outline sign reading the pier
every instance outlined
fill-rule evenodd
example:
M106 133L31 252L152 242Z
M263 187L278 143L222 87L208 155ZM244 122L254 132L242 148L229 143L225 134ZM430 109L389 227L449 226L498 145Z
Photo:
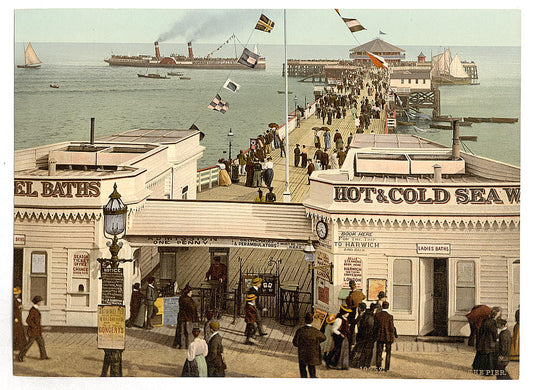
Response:
M14 180L14 196L33 197L42 197L46 198L55 197L63 198L84 197L100 197L100 182L96 181L40 181Z
M334 186L334 202L341 202L364 203L370 204L374 203L407 204L422 204L426 205L435 204L447 204L451 202L458 204L520 204L520 187L476 187L460 188L424 187L390 187L356 186Z
M115 305L120 305L123 303L124 291L124 277L122 268L102 268L102 303L106 304Z
M98 323L97 344L97 348L102 349L112 349L125 350L125 318L126 310L124 305L118 305L114 306L106 305L98 305Z

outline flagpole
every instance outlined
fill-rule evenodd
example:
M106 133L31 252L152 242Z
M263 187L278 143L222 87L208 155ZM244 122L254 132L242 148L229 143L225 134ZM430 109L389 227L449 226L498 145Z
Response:
M284 9L284 51L285 59L284 57L285 75L285 191L283 194L283 202L287 203L291 203L291 195L289 185L289 160L288 156L289 150L289 125L288 102L288 74L287 57L287 53L286 14L286 9Z

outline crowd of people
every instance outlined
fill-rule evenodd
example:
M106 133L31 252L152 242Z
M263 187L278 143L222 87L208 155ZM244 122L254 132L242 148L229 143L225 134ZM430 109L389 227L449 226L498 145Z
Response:
M346 370L351 367L368 369L373 365L377 371L388 371L390 367L392 344L398 336L394 324L394 317L388 312L389 304L384 290L379 292L377 301L371 303L369 309L364 301L366 298L365 294L357 288L355 281L350 281L350 293L347 297L345 303L341 305L337 314L328 314L320 330L313 327L313 313L307 313L305 317L305 325L296 331L293 340L293 345L298 348L298 359L301 377L306 378L308 374L312 378L316 378L316 366L324 362L329 369ZM383 348L386 353L384 368L382 366L382 358Z
M466 316L470 325L471 334L467 343L471 346L475 346L476 350L476 354L472 366L473 372L483 376L496 376L497 379L511 379L506 369L510 360L519 361L519 307L515 313L515 324L512 334L507 327L507 321L502 315L502 307L496 306L491 308L485 305L475 305Z

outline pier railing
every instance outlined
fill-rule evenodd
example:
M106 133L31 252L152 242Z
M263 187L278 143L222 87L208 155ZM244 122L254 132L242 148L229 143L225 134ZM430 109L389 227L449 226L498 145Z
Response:
M197 191L200 192L202 191L202 186L207 185L209 189L213 187L213 183L218 184L219 168L217 165L212 167L205 168L197 170Z

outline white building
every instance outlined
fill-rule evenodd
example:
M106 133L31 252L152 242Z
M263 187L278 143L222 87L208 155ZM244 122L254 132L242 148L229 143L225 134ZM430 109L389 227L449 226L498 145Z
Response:
M129 217L143 207L147 198L184 198L195 199L197 162L202 156L204 148L199 143L202 133L196 130L152 130L138 129L100 139L95 143L67 142L15 151L14 194L14 285L22 286L24 307L30 309L32 296L40 295L45 299L41 308L43 325L96 326L96 313L100 298L100 265L96 259L110 257L103 231L102 209L116 184L124 202L128 207ZM132 283L141 279L138 261L124 263L124 296L129 298ZM125 240L119 258L129 259L133 257L130 245Z
M388 296L398 333L406 335L425 335L432 331L439 335L468 336L469 328L465 316L474 304L499 305L512 323L519 302L520 222L520 168L462 152L454 156L451 149L414 136L395 134L388 135L356 134L343 167L339 170L315 171L312 176L309 195L303 202L318 238L316 263L320 265L334 264L332 284L323 270L315 273L316 307L335 313L348 291L348 283L352 278L370 301L375 300L378 292L383 289Z

